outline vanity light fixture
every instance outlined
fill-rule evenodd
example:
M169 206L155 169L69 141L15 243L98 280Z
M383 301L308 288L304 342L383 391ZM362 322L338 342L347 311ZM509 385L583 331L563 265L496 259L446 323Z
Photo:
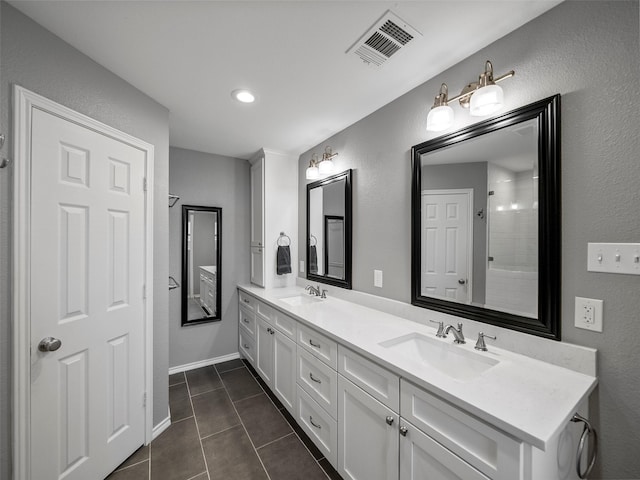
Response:
M504 106L504 96L502 88L495 84L514 75L516 71L512 70L494 79L492 63L487 60L485 64L485 70L479 77L478 82L473 82L464 87L460 94L450 99L448 97L448 88L446 84L442 83L439 93L436 97L427 117L427 131L441 131L445 130L453 125L454 116L453 109L448 105L457 100L463 108L469 108L471 116L487 116L497 111Z
M306 170L306 180L313 180L319 178L320 174L318 166L319 161L318 159L318 155L314 153L311 158L308 168Z
M248 90L244 89L237 89L231 92L232 98L242 103L253 103L255 100L255 95Z
M322 159L318 165L320 175L327 175L333 173L334 169L334 164L332 158L338 155L338 153L332 153L332 150L330 146L327 146L322 156Z

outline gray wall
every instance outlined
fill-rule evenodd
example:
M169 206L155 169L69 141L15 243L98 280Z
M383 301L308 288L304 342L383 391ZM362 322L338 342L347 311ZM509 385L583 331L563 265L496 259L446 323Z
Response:
M1 131L8 136L8 144L3 150L3 154L10 155L11 148L10 107L12 84L17 84L150 143L155 146L155 172L154 261L155 279L153 287L154 297L154 425L167 417L168 395L168 328L168 213L167 209L169 136L167 109L47 31L3 1L0 5L1 15L1 36L0 121ZM0 479L10 479L11 455L11 372L12 368L11 267L11 225L13 168L0 170L0 437Z
M470 163L446 165L425 165L421 167L422 177L421 184L423 190L432 189L456 189L469 188L473 189L473 209L471 213L473 220L473 283L472 302L479 304L485 304L486 276L487 236L486 232L488 204L487 197L487 162ZM485 217L481 218L474 214L484 208Z
M180 308L181 289L172 290L170 294L169 353L169 366L174 367L238 352L237 342L238 303L236 287L237 283L249 283L250 207L250 165L247 161L172 147L170 151L169 172L170 193L180 196L180 200L169 212L170 243L169 262L171 275L177 279L181 279L181 226L182 204L222 207L221 223L222 237L220 274L217 280L222 282L222 294L221 303L222 321L181 327Z
M640 295L640 277L586 272L587 242L640 242L640 223L638 219L640 166L638 125L640 125L639 16L638 1L567 1L394 101L300 156L299 166L299 242L305 242L305 170L312 152L329 145L340 154L335 160L338 171L354 168L353 289L402 301L410 302L410 194L411 190L410 147L436 136L425 131L427 112L442 82L447 82L450 92L456 92L479 75L487 59L492 60L497 75L514 68L517 76L504 82L507 111L560 92L562 99L562 340L599 349L599 387L591 398L590 414L600 435L600 456L591 479L640 479L640 384L637 367L640 362ZM600 334L573 328L574 296L604 299L604 332ZM453 130L473 122L466 112L455 106L456 122ZM385 280L383 289L373 288L373 269L383 269Z

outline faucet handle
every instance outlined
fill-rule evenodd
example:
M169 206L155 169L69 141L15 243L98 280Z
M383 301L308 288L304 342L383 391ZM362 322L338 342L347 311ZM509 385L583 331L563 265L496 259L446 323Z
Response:
M441 321L428 320L432 323L437 323L438 325L438 329L436 335L436 337L441 338L446 338L446 334L444 332L444 323L445 322Z
M321 298L325 299L327 298L326 293L329 291L325 289L323 289L321 294Z
M489 338L497 341L497 337L484 334L483 332L479 332L478 337L478 339L474 348L481 351L486 351L488 350L485 343L484 338Z

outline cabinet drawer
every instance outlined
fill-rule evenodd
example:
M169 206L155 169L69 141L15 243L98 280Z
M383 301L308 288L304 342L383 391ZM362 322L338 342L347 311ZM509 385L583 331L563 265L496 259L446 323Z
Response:
M241 355L245 358L255 367L255 357L256 353L255 342L247 333L246 330L241 328L239 331L239 348Z
M338 371L344 376L360 387L379 401L394 411L399 411L399 377L395 374L389 371L369 360L341 346L340 345L338 359Z
M335 469L337 467L337 422L322 408L298 385L297 414L297 420L299 424Z
M298 344L329 365L332 369L337 370L337 343L334 341L319 333L300 324L298 326Z
M244 292L239 290L239 304L243 306L251 311L255 311L255 306L256 300L254 296L249 295Z
M335 419L337 416L337 372L302 348L298 346L297 355L297 383L323 408Z
M241 307L239 310L239 325L245 329L247 334L251 339L255 340L255 316L252 311L241 305Z
M295 341L296 339L297 321L291 317L264 303L258 301L255 305L257 315L261 316L261 317L279 330L286 336Z
M513 438L407 381L401 379L401 416L483 473L494 480L508 480L521 478L519 467L524 458L524 444Z

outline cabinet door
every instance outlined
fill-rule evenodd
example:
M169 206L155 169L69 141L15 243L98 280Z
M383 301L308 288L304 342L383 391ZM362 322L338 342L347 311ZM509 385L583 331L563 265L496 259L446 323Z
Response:
M264 256L263 247L256 247L252 246L250 255L251 255L250 261L251 271L251 275L250 279L253 284L260 286L264 286Z
M261 159L251 167L251 246L263 246L263 242L264 200L264 161Z
M275 334L275 330L265 321L261 317L256 317L256 347L257 351L256 356L256 369L262 378L269 387L273 389L273 335Z
M400 435L400 480L429 480L433 479L444 480L491 480L439 443L401 418L401 425L404 436Z
M272 335L273 339L273 353L274 359L273 382L273 391L292 415L295 415L296 395L296 344L280 332L276 330L276 334Z
M398 415L368 394L338 374L338 470L343 479L360 480L392 480L398 478L399 445L398 422Z

